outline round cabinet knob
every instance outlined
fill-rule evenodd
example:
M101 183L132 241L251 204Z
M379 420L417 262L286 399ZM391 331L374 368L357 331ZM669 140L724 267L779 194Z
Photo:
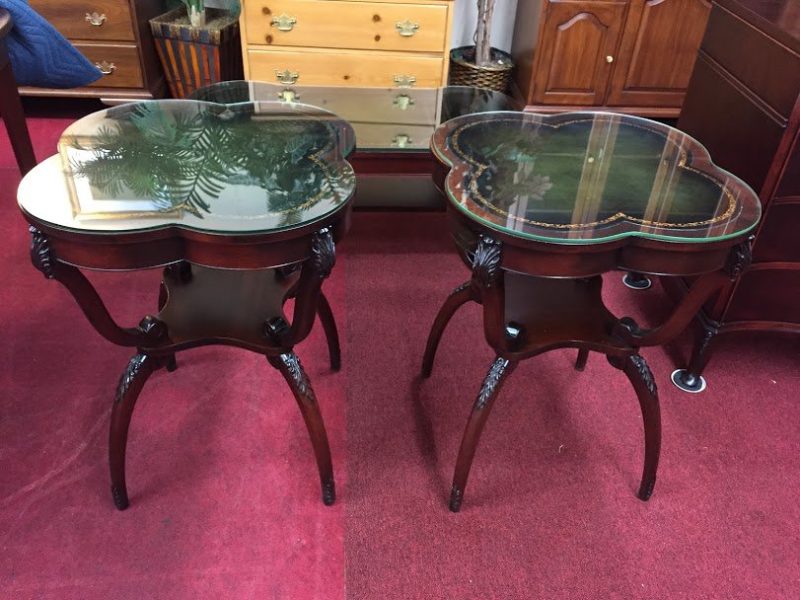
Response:
M605 58L606 62L610 64L611 63L614 61L614 57L610 55L607 55Z

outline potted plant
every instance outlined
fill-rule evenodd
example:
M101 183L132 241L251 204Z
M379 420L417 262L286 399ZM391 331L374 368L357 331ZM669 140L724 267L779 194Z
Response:
M156 47L172 97L179 98L190 96L195 90L220 81L242 79L243 73L238 16L238 0L228 0L228 9L206 8L204 0L181 0L183 5L149 21L155 41Z
M513 61L511 55L491 46L490 42L492 23L496 0L477 0L477 20L475 32L473 38L475 42L475 46L464 46L452 49L450 55L451 62L450 77L450 84L480 87L506 92L510 84L513 67Z

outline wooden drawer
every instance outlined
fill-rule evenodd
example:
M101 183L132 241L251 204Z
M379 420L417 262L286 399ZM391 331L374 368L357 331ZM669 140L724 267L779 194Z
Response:
M94 87L142 88L144 84L137 47L133 45L121 44L104 44L74 43L75 47L91 61L97 65L110 67L113 71L90 85Z
M250 48L246 54L250 72L245 75L250 79L271 82L278 81L276 73L287 71L297 75L296 83L306 85L320 85L366 87L398 87L395 78L413 78L415 87L436 87L441 85L444 63L442 58L418 56L408 53L384 53L360 51L343 51L332 54L328 51L313 50L297 51L272 49L265 51Z
M788 117L791 113L800 87L800 56L788 48L774 42L763 33L738 17L716 4L712 9L702 48L711 58L722 65L740 81L751 90L755 90L765 101L784 117Z
M440 97L441 89L401 89L365 88L356 94L346 87L339 87L267 86L260 85L255 87L254 101L274 101L283 98L284 92L291 92L295 101L323 108L336 114L345 120L369 123L419 124L429 125L438 122L438 109L441 103Z
M432 52L444 53L446 49L447 14L448 6L440 5L336 1L332 0L257 0L246 2L244 10L247 40L251 44L269 44L283 46L345 48L356 49ZM403 24L411 24L412 29L406 31L409 35L403 36L398 29ZM278 23L272 24L273 19L278 20L284 17L288 20L283 31Z
M30 5L66 37L73 39L134 41L135 37L129 4L128 0L30 0ZM97 13L99 25L94 25L88 20L87 15L93 15Z
M427 150L430 145L430 139L435 129L435 125L409 125L386 123L367 123L350 121L356 134L357 145L359 149L378 148L382 149L399 148L417 148Z

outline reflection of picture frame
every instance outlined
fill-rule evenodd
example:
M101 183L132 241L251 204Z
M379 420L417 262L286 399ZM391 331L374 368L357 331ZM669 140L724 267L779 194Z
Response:
M94 157L90 151L75 148L72 144L63 144L60 148L60 154L64 173L67 182L73 217L78 220L130 219L135 218L173 218L180 219L183 215L183 210L173 208L166 210L158 205L152 198L134 198L132 192L130 198L117 198L103 197L104 193L89 182L88 178L75 172L72 165L82 163L85 157L90 158Z

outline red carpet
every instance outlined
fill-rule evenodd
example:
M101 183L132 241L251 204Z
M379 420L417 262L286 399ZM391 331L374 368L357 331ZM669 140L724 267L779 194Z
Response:
M132 423L128 457L131 509L117 513L110 499L106 458L108 417L116 381L131 351L111 345L94 333L65 290L33 269L27 257L28 233L14 203L17 175L4 133L0 129L0 225L5 234L0 264L6 285L0 293L0 466L0 598L276 598L280 599L779 598L800 598L800 507L798 339L787 336L730 338L708 368L709 390L695 397L674 390L667 378L686 345L644 351L660 387L664 432L662 460L653 499L644 504L634 497L641 471L642 435L638 404L623 375L593 354L584 373L572 371L573 352L557 351L522 364L506 385L486 428L460 515L447 512L446 500L458 445L473 398L492 357L481 336L477 307L465 307L445 333L431 380L417 377L426 333L442 299L468 275L447 241L442 214L358 213L326 288L343 335L343 372L329 373L324 339L318 329L297 349L317 391L332 443L339 501L331 509L322 506L311 448L295 403L279 376L260 356L236 349L208 348L183 354L177 373L156 373L143 392ZM156 307L157 271L130 274L98 274L94 277L119 320L131 324ZM608 276L605 295L616 311L654 322L670 307L661 290L633 293ZM30 119L39 159L51 154L66 119Z

